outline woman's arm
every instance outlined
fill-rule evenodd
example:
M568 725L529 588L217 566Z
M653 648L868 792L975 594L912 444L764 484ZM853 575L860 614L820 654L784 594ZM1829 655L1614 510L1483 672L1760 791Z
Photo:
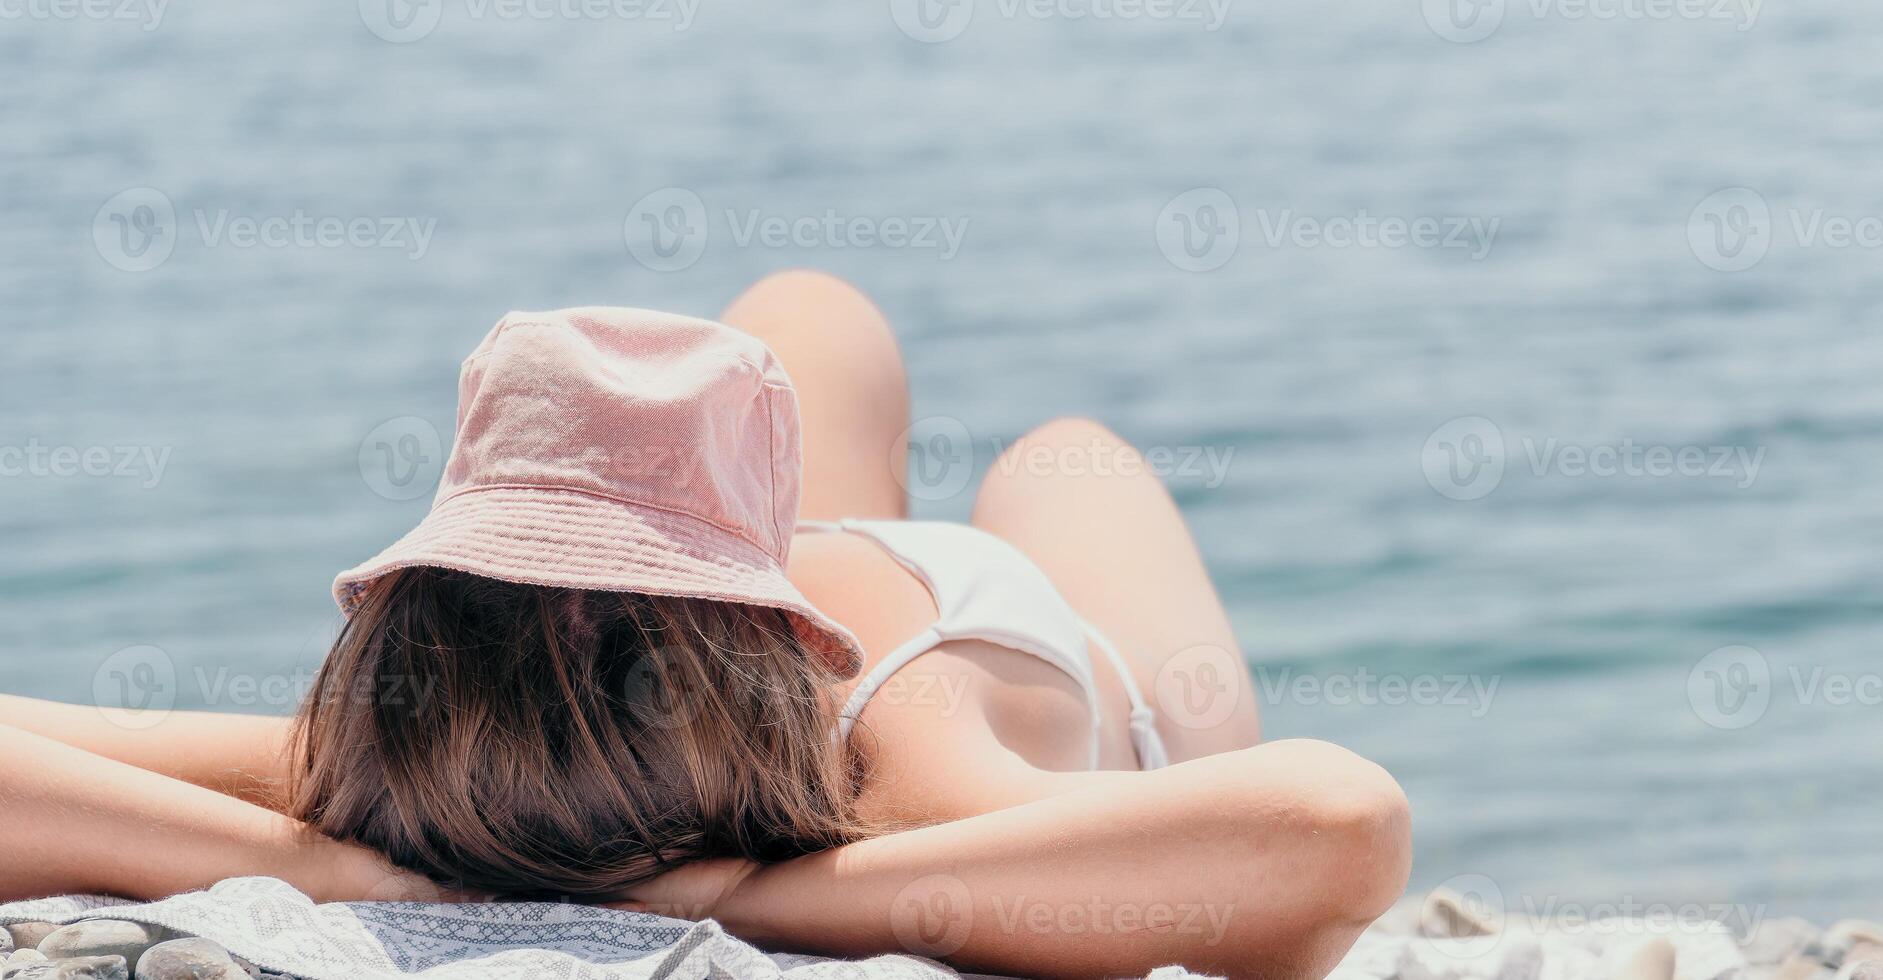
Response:
M1237 976L1320 977L1335 964L1363 928L1401 896L1409 866L1409 823L1404 797L1390 775L1346 751L1324 743L1286 740L1150 772L1087 775L1083 786L1005 810L863 842L776 865L744 869L712 868L688 881L685 868L632 895L651 911L716 917L733 933L765 945L847 957L906 951L943 959L964 970L1035 976L1118 976L1174 963Z
M74 892L112 894L135 899L153 899L204 887L231 876L268 875L286 880L318 901L369 897L402 897L411 878L389 868L371 851L321 837L294 820L241 800L90 753L42 736L0 724L0 902Z
M49 738L102 757L161 774L272 809L280 809L287 772L286 752L292 722L290 718L186 711L148 712L51 702L0 693L0 721L9 726Z

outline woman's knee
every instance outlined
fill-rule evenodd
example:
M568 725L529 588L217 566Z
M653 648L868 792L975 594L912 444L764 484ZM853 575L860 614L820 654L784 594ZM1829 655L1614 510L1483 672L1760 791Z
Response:
M806 325L840 324L852 328L875 328L888 332L887 322L877 305L858 287L832 274L812 269L788 269L768 274L748 287L728 307L728 314L743 313L763 322L794 322Z
M873 400L885 400L906 414L907 382L900 351L889 323L875 303L857 287L831 274L807 269L792 269L769 274L749 287L722 312L721 320L760 338L773 348L803 391L812 375L821 389L832 378L843 378L853 393L867 392Z
M832 274L808 268L792 268L769 273L757 280L746 290L744 295L767 295L798 296L810 292L862 294L854 286Z
M1017 441L1013 448L1025 445L1034 445L1054 447L1082 447L1101 446L1136 451L1129 442L1098 420L1084 416L1060 416L1035 427Z
M1111 477L1127 484L1141 482L1133 477L1149 477L1141 452L1124 438L1097 420L1080 416L1064 416L1039 425L1002 450L987 473L976 500L976 515L988 514L1027 502L1040 503L1039 494L1031 490L1041 481L1071 478L1081 480L1089 493L1092 479ZM1151 476L1151 489L1161 496L1161 483Z

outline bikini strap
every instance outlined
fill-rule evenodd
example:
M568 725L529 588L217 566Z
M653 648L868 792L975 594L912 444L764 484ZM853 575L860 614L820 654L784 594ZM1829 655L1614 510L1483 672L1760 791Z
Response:
M1099 648L1109 660L1120 679L1130 705L1129 726L1130 735L1142 771L1161 768L1170 764L1166 747L1156 727L1156 715L1144 697L1128 664L1106 635L1093 624L1081 618L1080 623L1091 642Z
M940 644L944 639L935 627L931 626L904 643L883 659L861 679L840 711L835 736L840 744L847 741L859 716L877 691L899 671L920 656Z

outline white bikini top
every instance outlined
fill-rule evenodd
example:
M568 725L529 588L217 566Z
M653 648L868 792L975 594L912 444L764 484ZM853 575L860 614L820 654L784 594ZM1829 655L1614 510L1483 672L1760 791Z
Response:
M950 640L979 640L1035 656L1062 670L1078 684L1092 713L1090 768L1097 768L1101 717L1088 641L1108 657L1121 680L1131 706L1130 731L1141 769L1149 770L1170 764L1153 715L1125 661L1101 631L1078 616L1039 567L1008 542L971 526L946 522L848 519L838 522L799 522L801 532L847 532L869 539L910 572L929 590L938 611L937 621L890 653L863 677L840 712L837 737L847 740L866 704L891 677L921 655Z

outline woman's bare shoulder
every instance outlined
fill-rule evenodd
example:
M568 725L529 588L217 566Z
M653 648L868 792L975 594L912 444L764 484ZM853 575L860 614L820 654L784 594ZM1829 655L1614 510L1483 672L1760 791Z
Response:
M792 581L818 609L853 631L866 653L866 669L933 623L938 615L932 598L924 585L884 551L866 539L851 534L813 533L795 537L787 572Z
M1083 732L1084 708L1075 685L1048 664L979 641L963 640L938 644L884 682L863 712L855 735L872 761L872 783L863 803L881 815L922 823L964 817L1037 797L1030 784L1040 767L1067 753L1066 734ZM813 604L854 631L865 649L865 672L934 623L938 613L926 585L865 537L845 534L804 534L795 539L788 573Z

